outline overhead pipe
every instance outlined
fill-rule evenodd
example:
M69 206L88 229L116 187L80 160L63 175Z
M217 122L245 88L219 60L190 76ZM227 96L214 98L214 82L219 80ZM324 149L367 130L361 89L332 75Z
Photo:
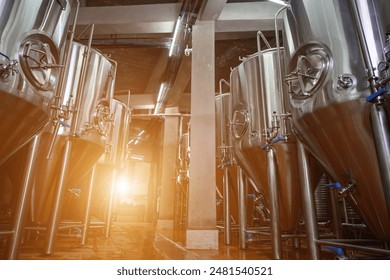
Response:
M175 25L174 35L169 52L168 64L165 73L165 77L162 78L162 84L165 83L164 91L160 99L156 101L154 112L155 114L159 114L165 107L169 100L174 99L175 95L180 94L171 92L174 83L181 65L184 59L184 55L188 56L191 52L184 54L185 50L188 46L191 38L192 27L196 20L203 4L204 0L195 0L197 1L185 0L182 6L179 17Z

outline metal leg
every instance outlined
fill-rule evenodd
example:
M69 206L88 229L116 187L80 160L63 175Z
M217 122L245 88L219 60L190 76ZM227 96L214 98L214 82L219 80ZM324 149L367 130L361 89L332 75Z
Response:
M273 258L277 260L282 258L282 250L281 233L279 217L278 189L276 162L275 153L273 149L269 148L267 152L268 181L270 193L270 200L271 222L271 238L272 246Z
M302 196L306 231L308 246L309 251L311 259L316 260L320 259L320 252L319 247L316 242L318 238L317 215L316 214L314 194L311 188L311 182L312 182L309 165L309 161L308 154L303 144L299 141L297 142L299 166Z
M223 176L224 196L224 233L225 233L224 237L225 237L224 241L226 245L230 245L231 241L231 236L230 238L231 233L230 212L230 200L229 187L228 168L225 167L223 170Z
M389 114L386 109L384 101L380 99L377 103L372 105L371 112L371 122L373 130L374 137L376 150L378 159L378 163L384 192L384 195L387 207L388 213L390 214L390 153L390 125Z
M111 186L109 196L109 202L107 211L106 226L105 234L106 234L105 238L109 238L111 229L112 220L112 216L114 201L115 188L116 176L116 170L113 166L112 171L112 175Z
M26 167L25 174L18 201L17 210L16 210L13 228L13 234L7 249L7 258L13 260L17 259L19 254L19 250L21 242L21 238L28 210L30 195L31 195L32 183L34 176L34 171L35 163L37 158L37 154L39 143L40 137L39 135L34 137L30 147L28 156L27 158L28 162Z
M338 197L337 193L335 189L329 189L330 194L330 198L332 214L333 226L333 230L337 239L339 239L343 238L342 230L341 225L341 220L339 208L338 203Z
M60 175L57 186L54 199L53 208L50 218L47 230L46 244L45 249L45 254L50 255L53 253L54 244L59 222L61 217L61 214L64 192L67 179L70 158L72 147L72 141L68 140L66 143L64 152L61 164Z
M238 205L239 211L238 209L239 219L239 243L240 249L246 249L246 227L247 221L246 214L246 191L244 182L242 169L238 166L237 165L238 183L237 181L238 189Z
M92 170L90 178L89 186L88 191L87 201L85 211L84 222L83 229L83 233L81 243L81 245L85 245L86 244L87 236L90 224L90 211L91 201L93 189L95 174L96 165L95 165Z

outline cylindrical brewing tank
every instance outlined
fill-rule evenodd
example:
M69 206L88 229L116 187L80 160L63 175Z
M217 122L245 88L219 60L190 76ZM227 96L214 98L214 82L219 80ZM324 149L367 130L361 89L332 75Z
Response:
M230 84L231 88L233 105L232 122L233 143L235 158L245 174L250 177L257 187L257 191L263 194L269 202L268 170L267 163L267 151L261 147L267 143L267 139L274 140L281 136L288 136L288 141L282 141L272 144L276 157L277 172L272 176L276 176L279 190L279 209L281 230L285 232L294 230L301 216L301 198L296 145L294 136L289 131L289 122L282 96L278 67L278 51L274 49L268 49L248 57L237 67L232 71Z
M125 165L127 157L127 146L129 135L129 127L131 119L130 116L130 110L128 106L122 102L116 99L113 99L111 105L111 111L113 115L113 121L111 126L109 135L110 143L110 154L108 162L117 166L121 167Z
M341 0L337 1L319 0L293 0L285 13L284 22L284 46L286 53L288 68L286 79L289 85L289 93L286 97L290 103L293 116L293 127L306 146L321 163L333 178L345 186L353 186L347 193L352 205L356 206L363 219L371 230L378 238L390 239L390 219L387 211L372 131L369 116L371 104L366 102L365 97L371 94L366 62L355 18L356 11L353 4L357 5L363 24L364 34L374 68L383 60L383 36L387 30L382 30L381 22L385 21L379 13L389 12L388 1L377 1L363 0L355 1Z
M233 152L233 145L232 136L230 132L230 126L232 111L232 96L230 92L226 93L221 93L215 97L216 136L216 155L217 159L216 161L217 165L216 172L216 184L219 191L223 197L224 203L226 203L225 184L227 184L230 193L228 194L229 200L228 204L230 217L234 221L238 221L238 205L237 198L238 200L237 185L237 166L236 168ZM219 207L221 208L220 212L217 212L217 218L223 219L223 207Z
M119 181L121 172L123 172L122 176L125 176L126 174L128 131L130 120L130 110L128 106L122 102L114 98L111 103L111 107L110 111L112 115L112 120L107 135L107 144L105 152L99 159L95 167L94 178L88 178L94 182L92 182L93 186L91 204L91 213L95 218L105 219L108 211L111 189L113 186L112 182ZM84 208L81 206L88 199L87 192L81 193L80 200L73 200L68 204L64 214L63 214L67 219L78 220L82 219L83 215L82 211L79 210ZM119 171L114 179L113 170Z
M105 151L107 136L112 121L112 115L110 111L114 90L116 64L95 49L90 49L90 54L87 62L85 79L80 78L83 66L83 58L88 48L81 44L73 42L65 92L62 107L67 108L69 104L80 104L77 120L74 114L70 114L70 118L63 123L57 133L49 159L47 158L54 132L52 127L48 126L41 136L39 156L37 162L34 193L35 197L34 212L35 222L43 223L50 211L52 192L58 178L59 168L65 144L71 136L72 148L67 177L67 189L80 189L80 180L85 177ZM71 135L73 129L75 135Z
M0 135L0 165L35 135L39 133L48 122L50 106L61 74L60 67L64 64L63 57L67 30L71 16L76 9L75 1L36 0L32 1L14 0L5 0L0 3Z

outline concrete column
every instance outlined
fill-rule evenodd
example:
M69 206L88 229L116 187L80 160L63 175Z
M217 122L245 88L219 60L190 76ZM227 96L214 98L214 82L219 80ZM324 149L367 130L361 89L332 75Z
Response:
M186 238L186 247L189 249L218 249L218 232L216 229L216 179L215 140L215 109L214 105L215 87L215 68L214 63L215 56L214 47L215 25L214 21L198 21L193 27L191 97L190 146L191 150L188 216Z
M177 158L178 144L179 116L166 116L164 122L163 145L161 168L161 179L158 192L159 201L158 204L158 208L159 214L157 222L157 229L173 229L174 213L174 206L175 186L176 182L175 175L175 166ZM171 114L178 113L177 108L167 108L164 113Z

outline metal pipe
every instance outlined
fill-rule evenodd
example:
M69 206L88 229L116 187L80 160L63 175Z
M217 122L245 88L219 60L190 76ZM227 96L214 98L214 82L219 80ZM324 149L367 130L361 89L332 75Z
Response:
M363 28L361 23L361 19L357 5L355 0L350 0L350 2L355 20L357 32L361 47L366 69L368 76L368 80L370 84L371 91L374 93L376 90L375 78L374 69L367 42L365 36Z
M258 55L257 53L258 58L259 72L259 77L263 77L262 70L261 55L260 57L261 51L261 45L259 37L260 38L261 37L269 49L271 47L266 39L264 35L261 31L258 31L257 34L257 47ZM263 115L263 117L261 118L263 121L262 127L263 127L265 131L268 127L269 126L268 121L268 115L267 113L268 111L266 107L266 100L264 100L260 103L262 103L262 109L261 111ZM263 90L264 84L262 83L261 82L262 92L264 92L264 88ZM263 94L261 95L262 99L266 98L267 97Z
M276 48L277 52L278 78L278 88L281 99L280 98L283 110L282 114L284 115L285 113L284 103L283 84L282 69L281 60L281 56L279 34L277 20L280 13L289 7L289 5L287 5L279 9L275 15L274 22L275 30ZM287 133L284 126L282 126L281 128L282 132L281 130L282 135L285 135Z
M75 109L73 113L72 122L70 132L71 137L76 135L77 125L79 117L79 113L81 104L82 96L84 94L85 80L87 72L87 67L90 55L91 46L92 38L94 30L94 24L91 24L80 36L89 28L91 29L88 45L84 53L82 63L82 69L80 74L80 78L77 91L78 91L78 93L76 97L75 105Z
M58 183L55 189L54 201L53 203L52 212L49 218L49 221L47 231L45 249L45 254L50 255L53 253L53 250L56 236L61 215L63 200L64 193L66 189L66 183L68 174L69 164L71 156L72 148L72 140L68 139L65 145L61 163L59 176Z
M111 226L112 222L112 215L114 203L115 190L116 178L116 171L115 167L112 167L112 177L110 190L109 194L109 198L108 202L109 202L107 210L106 224L105 233L105 237L108 238L110 237Z
M219 96L221 98L220 105L220 113L221 111L220 120L220 138L222 143L218 143L221 144L220 147L223 147L225 143L223 143L225 132L223 124L224 113L223 110L223 96L230 96L231 94L230 92L225 95L222 90L224 84L229 87L229 92L230 90L230 85L226 80L222 79L220 79L219 84L219 94L217 97Z
M373 131L377 157L379 162L378 162L384 194L385 201L387 206L388 213L390 214L390 152L390 123L389 114L383 100L378 100L378 102L372 105L371 110L371 123Z
M242 169L237 165L237 175L238 197L238 202L239 234L239 245L240 249L246 249L246 227L247 221L246 214L246 193Z
M340 213L339 209L338 200L337 190L333 189L329 189L331 209L332 213L333 226L333 230L336 237L338 239L342 238L343 234L342 235L341 220Z
M277 260L282 259L282 254L281 233L279 213L278 185L277 174L277 170L275 152L271 147L267 151L267 166L268 170L267 172L268 178L269 194L271 217L271 230L272 236L271 240L272 246L273 258Z
M323 240L317 240L317 243L323 245L327 245L339 247L343 247L347 248L361 251L365 252L381 254L386 255L390 255L390 250L383 249L365 246L354 245L352 244L339 242L332 240L333 241Z
M85 207L83 230L82 236L81 245L85 245L86 243L88 232L88 231L90 224L90 215L91 201L94 183L95 176L96 164L95 164L91 172L89 183L87 198L86 206Z
M224 234L225 232L224 239L226 245L230 245L231 241L231 233L230 212L230 204L229 183L229 179L228 168L224 166L223 171L223 179L224 199L224 223L225 227Z
M67 45L66 46L67 50L64 56L64 63L65 67L63 71L60 67L61 74L58 85L54 99L55 107L56 110L61 110L62 104L63 93L65 92L66 84L65 80L67 79L69 71L69 67L68 66L71 55L72 49L72 45L74 38L79 9L80 3L79 5L79 0L76 0L76 9L73 22L72 29L70 32L70 37ZM57 139L58 133L61 124L57 120L53 134L50 142L49 147L46 158L50 160L55 143Z
M383 189L388 212L390 215L390 136L390 124L389 115L385 106L384 103L383 97L380 96L376 98L376 103L371 106L371 122L374 138L376 151ZM368 74L368 80L370 84L371 92L375 93L377 90L376 78L374 73L374 69L368 46L361 21L362 20L355 0L350 0L351 5L354 13L358 35L361 45L361 47ZM379 86L383 86L380 83Z
M40 140L40 135L35 136L30 145L27 158L27 165L24 172L24 176L22 185L18 200L13 226L13 233L7 252L8 259L14 260L18 258L20 245L21 243L21 238L29 207L29 201L31 193L34 176L34 171L38 153L38 148Z
M312 191L311 187L312 177L310 172L308 152L306 150L303 144L300 140L297 140L298 160L302 195L303 207L308 248L310 255L311 260L318 260L320 257L320 251L318 245L315 243L318 239L317 214L316 213L314 193Z

